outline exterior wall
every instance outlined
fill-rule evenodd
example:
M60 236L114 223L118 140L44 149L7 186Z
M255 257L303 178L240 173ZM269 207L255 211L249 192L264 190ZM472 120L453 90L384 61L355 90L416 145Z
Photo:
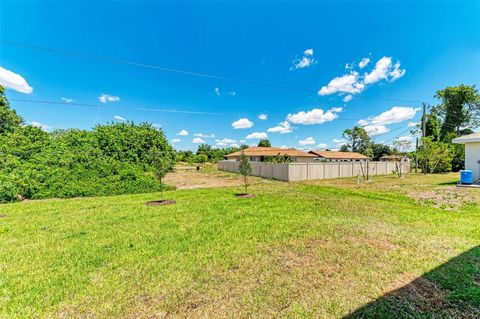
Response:
M314 162L315 157L296 157L296 162L299 163Z
M406 162L401 163L387 162L368 162L368 166L366 162L329 162L315 163L311 162L303 163L273 163L251 162L252 168L252 175L256 176L284 181L298 181L320 179L342 178L349 177L362 176L368 173L370 176L391 174L397 167L401 168L402 172L410 172L410 163ZM227 161L222 161L218 164L220 170L234 172L238 173L239 162Z
M480 179L480 163L477 161L480 161L480 142L474 142L470 143L466 143L465 146L465 168L472 171L474 176L474 181Z

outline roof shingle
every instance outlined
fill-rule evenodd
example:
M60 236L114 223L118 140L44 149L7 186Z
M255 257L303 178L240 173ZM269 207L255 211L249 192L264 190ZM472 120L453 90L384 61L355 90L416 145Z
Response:
M310 153L323 158L330 159L367 159L367 156L364 155L359 153L354 152L350 152L330 151L310 151Z

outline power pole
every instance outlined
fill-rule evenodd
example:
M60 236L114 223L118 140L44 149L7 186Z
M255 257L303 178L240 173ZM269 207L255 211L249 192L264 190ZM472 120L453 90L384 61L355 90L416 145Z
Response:
M421 103L423 104L423 108L422 123L422 138L425 138L426 136L426 103Z
M416 140L416 144L415 159L415 173L418 173L418 151L419 141L417 136Z
M426 114L426 102L422 103L423 108L422 123L422 139L426 137L426 125L427 121ZM422 168L422 173L424 173L425 175L426 169L426 164L425 162ZM422 143L421 147L423 148L423 140ZM418 145L417 148L418 150ZM417 140L418 142L418 139Z

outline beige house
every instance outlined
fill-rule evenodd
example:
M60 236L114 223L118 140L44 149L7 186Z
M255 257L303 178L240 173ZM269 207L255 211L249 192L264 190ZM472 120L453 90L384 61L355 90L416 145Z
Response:
M452 143L461 144L465 144L465 169L473 171L474 182L478 182L480 179L480 132L471 134L463 136L453 139Z
M305 152L294 149L286 149L271 147L250 147L243 150L226 155L227 160L234 161L239 161L241 156L242 152L248 157L250 161L255 162L263 162L266 157L283 156L288 156L294 162L313 162L316 156Z
M316 157L315 161L326 162L344 162L361 161L365 161L367 160L367 156L354 152L327 151L309 151L311 152L308 152Z

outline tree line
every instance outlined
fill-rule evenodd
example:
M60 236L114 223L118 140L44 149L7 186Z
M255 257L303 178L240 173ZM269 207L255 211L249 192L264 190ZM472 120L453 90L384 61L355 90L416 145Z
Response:
M421 123L414 127L411 132L414 135L420 135L418 148L411 152L412 141L397 139L392 147L379 143L375 143L363 128L358 126L344 131L343 136L346 142L341 148L342 151L351 151L361 153L376 161L384 155L400 154L407 155L417 162L422 171L426 173L457 171L464 168L465 152L463 145L453 144L452 140L457 137L473 133L473 129L480 127L480 95L475 86L461 85L443 89L436 92L435 97L440 102L435 105L423 105L426 114L422 115Z
M91 130L70 129L66 130L57 130L50 133L31 125L26 125L23 119L11 108L5 95L4 88L0 86L0 202L7 202L25 199L58 198L85 196L111 195L159 191L167 187L160 181L166 173L171 170L175 162L175 153L162 131L147 123L136 124L132 123L112 123L96 126Z

